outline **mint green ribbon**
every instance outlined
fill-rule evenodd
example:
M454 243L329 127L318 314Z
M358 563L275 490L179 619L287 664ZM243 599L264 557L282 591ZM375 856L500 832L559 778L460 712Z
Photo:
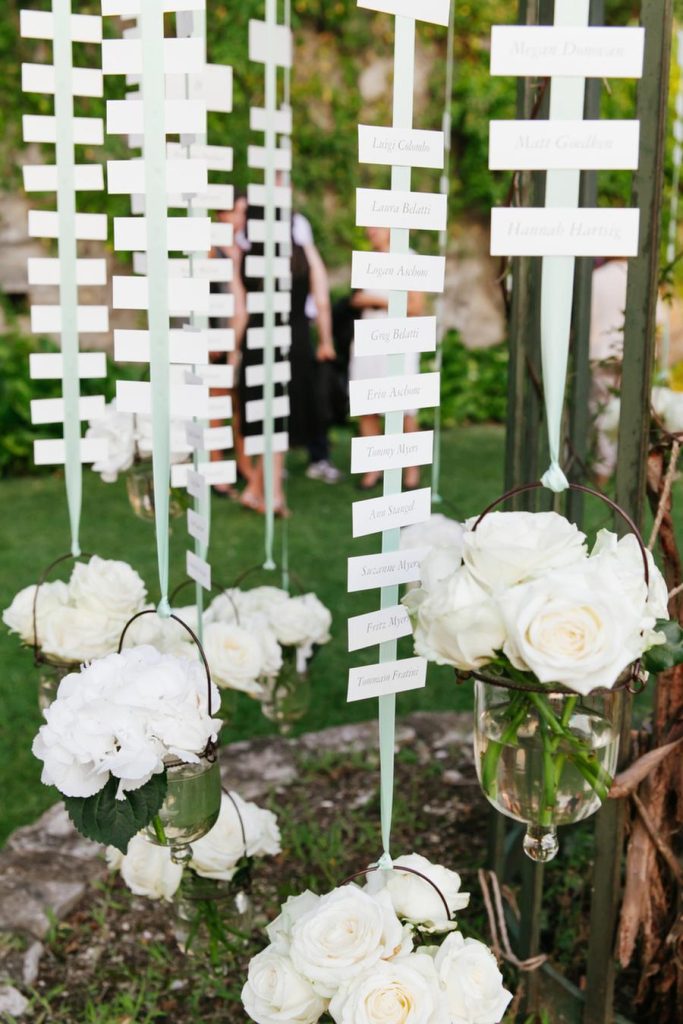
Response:
M541 326L541 349L546 412L551 464L542 478L543 484L557 494L565 490L570 486L561 466L562 425L569 353L576 258L572 256L544 257L542 269ZM551 120L580 120L584 117L585 94L585 78L558 78L552 80L549 116ZM578 208L580 192L580 170L549 170L546 185L546 208ZM558 27L588 27L591 0L556 0L554 24Z
M157 613L167 618L171 611L168 598L169 576L169 499L171 466L170 427L169 325L166 160L164 38L164 0L145 0L141 5L140 22L143 57L142 92L144 119L145 212L147 228L147 268L149 299L148 324L150 343L150 370L152 413L155 520L160 597Z
M80 522L82 506L82 481L79 360L76 213L73 119L73 65L71 31L71 0L53 0L54 31L53 52L55 75L55 95L57 190L61 324L62 384L64 412L65 478L71 537L71 552L74 557L80 556Z
M415 19L396 15L394 54L393 127L410 131L413 123L413 104L415 61ZM381 832L385 865L391 863L391 834L394 797L396 694L379 697L380 794L381 816ZM406 317L408 310L408 292L391 292L389 300L388 317ZM402 469L391 469L384 472L384 496L396 496L402 492ZM392 170L392 190L411 191L411 168L395 166ZM404 229L391 229L391 253L409 254L409 231ZM389 435L402 433L404 429L404 412L386 413L385 422L385 433ZM400 546L400 529L392 529L382 533L382 553L398 552ZM381 608L385 609L396 605L399 600L399 586L392 586L381 589ZM380 645L380 663L386 663L397 659L397 640ZM405 355L390 356L389 373L398 375L405 371Z

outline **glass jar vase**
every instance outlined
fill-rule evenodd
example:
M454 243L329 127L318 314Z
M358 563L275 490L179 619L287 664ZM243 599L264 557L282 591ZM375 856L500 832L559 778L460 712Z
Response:
M183 863L191 858L190 844L207 834L218 820L221 803L221 788L220 769L217 760L202 758L198 764L174 763L167 767L168 788L165 800L157 815L146 829L147 836L158 845L171 847L173 860Z
M186 872L174 899L174 934L181 952L187 955L207 954L212 963L220 963L227 949L233 952L248 940L254 924L254 915L251 894L251 872L249 863L245 860L245 866L241 867L231 881L207 879L190 870Z
M283 653L283 663L278 675L264 681L264 692L261 698L263 714L267 719L276 723L281 734L285 735L291 730L291 726L304 717L310 705L311 697L311 685L306 662L295 648L284 648Z
M563 693L523 691L475 680L475 764L480 784L489 802L503 814L528 825L523 848L531 859L540 862L552 860L558 852L557 826L582 821L596 812L608 795L617 766L623 691L596 691L588 696Z
M60 683L64 677L79 670L79 663L63 663L53 662L44 659L39 662L38 667L39 674L38 689L38 702L41 712L47 710L56 698Z
M146 521L153 521L155 516L153 464L150 460L134 464L126 473L126 483L129 502L133 511L137 517ZM183 514L184 506L180 492L176 489L170 489L169 517L176 518Z

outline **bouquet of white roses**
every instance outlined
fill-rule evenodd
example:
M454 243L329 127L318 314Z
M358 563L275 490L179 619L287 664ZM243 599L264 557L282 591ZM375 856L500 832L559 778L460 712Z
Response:
M563 773L573 767L601 801L607 796L612 780L593 750L592 717L583 705L589 695L614 688L640 661L650 669L679 656L679 628L668 622L667 586L650 553L646 553L648 583L642 548L633 533L622 538L602 529L590 554L584 533L557 513L494 512L467 522L461 545L448 558L440 551L427 557L422 568L422 585L403 599L413 618L416 654L494 685L511 686L509 698L500 697L492 714L495 721L478 766L484 791L494 800L503 750L539 741L539 754L544 762L543 812L551 824ZM550 695L567 695L559 712Z
M47 580L38 587L32 585L21 590L3 613L3 622L28 645L36 645L43 659L51 663L71 665L101 657L116 650L123 627L130 618L143 608L146 598L146 588L140 576L125 562L104 559L94 556L87 563L77 562L68 583Z
M365 888L351 883L320 897L308 891L285 902L279 917L265 929L271 944L251 961L241 999L248 1014L258 1024L314 1024L326 1013L339 1024L499 1024L511 999L493 955L483 943L463 936L453 920L454 913L467 907L470 895L460 891L460 876L415 854L395 860L393 869L370 872ZM428 934L430 945L416 945L415 940Z
M197 766L216 739L221 723L210 716L209 708L218 709L220 701L217 689L212 687L210 696L206 677L200 662L160 653L152 647L134 647L92 662L78 673L68 674L60 684L56 699L44 713L45 721L33 743L33 754L43 762L42 783L56 786L65 798L66 808L78 830L88 838L126 850L129 840L139 831L154 822L160 831L159 813L166 796L171 765Z
M275 814L241 798L237 793L224 793L217 822L209 832L192 845L192 860L185 865L175 864L168 849L154 844L142 833L132 838L124 855L114 847L109 847L106 854L109 867L120 872L125 883L133 893L150 899L170 902L175 898L185 920L183 947L188 952L202 927L207 930L212 957L230 944L232 911L236 911L240 919L246 918L250 909L251 872L255 858L278 855L281 851L280 832Z

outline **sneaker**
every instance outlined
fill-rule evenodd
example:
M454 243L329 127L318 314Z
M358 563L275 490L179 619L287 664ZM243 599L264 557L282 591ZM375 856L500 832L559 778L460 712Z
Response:
M307 478L324 482L328 484L335 484L340 482L343 478L343 473L326 459L310 464L306 471Z

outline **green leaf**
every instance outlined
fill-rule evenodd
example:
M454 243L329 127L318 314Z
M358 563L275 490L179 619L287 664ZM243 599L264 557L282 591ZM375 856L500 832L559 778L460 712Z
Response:
M658 674L669 670L683 663L683 630L678 622L670 620L659 620L655 628L657 632L665 634L666 643L655 646L644 654L642 660L643 666L652 674Z
M112 776L102 790L94 796L86 798L67 797L64 802L71 820L80 833L93 841L113 846L125 854L130 839L149 824L163 804L167 789L167 777L165 772L155 775L140 789L126 792L122 800L115 799L119 780Z

